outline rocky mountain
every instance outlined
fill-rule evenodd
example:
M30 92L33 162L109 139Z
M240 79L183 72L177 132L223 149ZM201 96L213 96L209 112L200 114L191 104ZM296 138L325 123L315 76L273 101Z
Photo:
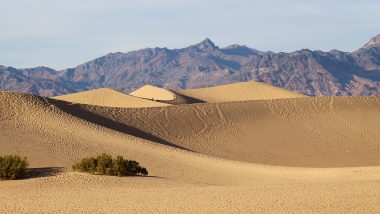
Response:
M78 87L76 83L67 82L63 79L57 78L59 72L47 67L39 67L27 69L18 69L11 67L0 66L0 91L12 91L25 92L39 95L50 96L57 94L63 94L78 91L83 89Z
M245 46L233 45L223 48L216 46L209 38L199 43L182 49L150 48L124 53L111 53L73 68L57 71L44 67L40 67L29 69L17 69L10 67L0 66L0 90L19 91L48 96L93 89L101 87L107 87L122 91L129 92L147 84L173 89L182 89L212 86L236 82L254 80L263 82L309 95L355 95L380 96L380 33L361 48L351 53L334 50L329 52L315 51L304 49L290 53L284 53L262 52Z

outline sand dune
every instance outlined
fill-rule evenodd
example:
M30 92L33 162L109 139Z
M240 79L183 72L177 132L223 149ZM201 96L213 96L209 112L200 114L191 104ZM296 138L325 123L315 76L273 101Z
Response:
M380 188L380 99L364 97L304 97L292 99L207 103L149 108L116 108L79 104L58 100L17 93L0 93L0 154L18 154L27 156L32 167L64 167L63 172L57 175L14 181L0 182L0 207L3 212L27 213L34 209L43 212L98 212L113 213L128 210L132 212L191 213L195 210L199 213L219 212L224 213L248 213L257 212L274 213L353 212L375 213L379 210ZM67 172L70 166L80 158L103 152L123 155L128 158L135 159L148 168L151 177L122 178L88 175L79 173ZM112 106L107 100L97 101L97 104Z
M105 152L124 155L129 158L140 160L142 164L147 166L152 175L174 178L181 180L190 180L206 182L210 179L220 183L228 182L233 175L220 179L210 177L209 173L215 170L215 173L222 173L222 168L234 168L234 164L226 165L225 161L201 155L171 146L168 142L153 141L133 136L134 132L119 123L116 130L109 128L115 124L101 116L86 114L82 106L68 103L24 94L10 93L0 93L1 101L0 108L2 112L0 120L1 122L0 155L17 153L28 157L31 163L31 167L69 167L80 158ZM70 113L86 116L88 120L81 119ZM102 123L107 122L110 124L99 124L89 121L95 119ZM192 175L184 176L189 168L193 171ZM197 162L204 167L194 166ZM247 179L242 176L242 180Z
M125 94L121 92L112 89L106 88L97 89L83 92L82 92L65 95L53 97L55 99L62 100L74 103L88 104L93 105L113 107L138 108L141 107L146 107L165 106L169 104L161 103L139 98Z
M167 89L157 87L150 85L146 85L130 93L130 95L146 99L161 101L172 101L176 99L176 95L171 91Z
M304 95L283 89L259 82L250 81L248 82L244 82L225 85L213 87L184 90L175 91L176 93L206 102L221 102L236 101L257 100L280 99L287 98L291 98L306 97Z
M149 85L146 85L135 91L129 94L136 97L177 105L182 104L188 104L210 102L226 102L237 101L260 100L281 99L307 97L301 94L290 91L259 82L249 81L213 87L174 91Z
M187 104L198 103L203 102L203 101L187 96L178 93L164 88L161 88L149 85L146 85L130 93L130 95L141 98L151 100L158 101L158 102L170 104L175 105Z
M114 108L89 105L73 104L35 97L29 95L7 94L7 96L24 97L15 99L11 98L4 99L20 100L13 109L14 113L20 116L20 109L16 106L22 106L26 111L24 120L31 121L30 128L35 128L38 120L32 120L31 116L43 110L46 114L52 114L51 122L63 124L71 124L68 128L83 130L87 129L86 123L104 128L108 131L116 132L140 141L149 141L148 144L163 145L223 159L263 164L289 166L318 167L367 166L380 164L380 128L377 124L380 120L380 99L368 97L309 97L303 98L253 101L197 104L150 108ZM67 116L61 118L45 107L30 107L23 99L39 100L58 112ZM48 125L49 118L41 120L40 126L54 127L58 133L64 131L55 124ZM93 132L92 136L102 135L98 130L89 130L88 134ZM78 119L82 124L72 124L72 118ZM71 121L59 121L68 117ZM79 139L87 139L83 135ZM84 128L75 128L79 125ZM3 112L11 112L10 109Z
M231 160L274 165L317 167L363 166L380 164L380 128L377 124L380 120L380 99L367 97L309 97L305 98L237 102L202 104L145 109L115 109L86 106L82 107L97 115L108 118L120 124L124 124L155 136L161 140L198 153Z

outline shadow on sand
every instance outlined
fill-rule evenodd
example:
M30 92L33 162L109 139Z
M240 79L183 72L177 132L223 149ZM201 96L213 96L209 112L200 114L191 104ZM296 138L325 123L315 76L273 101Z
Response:
M62 167L45 167L41 168L29 168L25 175L24 175L22 179L38 178L43 177L47 177L54 176L64 171L64 168Z
M58 100L50 99L49 102L53 104L61 110L65 112L74 116L92 123L97 124L110 129L137 137L149 140L154 142L173 147L188 151L192 151L181 146L171 143L159 137L149 133L143 131L135 127L124 124L105 117L92 112L82 107L81 104L76 104ZM99 107L102 108L104 107Z

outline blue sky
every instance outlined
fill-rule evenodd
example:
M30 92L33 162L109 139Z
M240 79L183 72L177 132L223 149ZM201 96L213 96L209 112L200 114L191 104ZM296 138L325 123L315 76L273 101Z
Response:
M57 69L72 67L111 52L124 52L149 47L158 47L179 48L194 44L209 36L220 48L235 43L246 45L263 51L288 52L304 48L327 51L333 49L352 51L360 47L372 37L380 33L380 0L320 0L316 1L284 0L268 0L264 1L248 0L185 0L61 0L0 0L0 65L12 66L20 68L44 65Z

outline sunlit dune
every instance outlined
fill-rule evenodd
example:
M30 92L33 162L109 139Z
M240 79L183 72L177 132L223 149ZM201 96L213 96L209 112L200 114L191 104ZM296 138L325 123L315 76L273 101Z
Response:
M113 107L138 108L141 107L148 107L165 106L169 104L161 103L135 97L112 89L106 88L100 88L98 89L70 94L53 97L54 99L66 101L74 103L86 104L93 105Z
M176 92L180 94L191 97L206 102L221 102L234 101L257 100L280 99L287 98L291 98L306 97L304 95L283 89L259 82L249 81L248 82L244 82L225 85L206 88L191 89L185 90L180 90Z
M23 213L37 211L70 213L74 212L89 213L99 212L112 213L134 212L153 213L277 213L308 213L312 212L337 213L376 213L380 208L380 125L380 99L367 97L310 97L254 82L250 82L205 89L186 90L177 92L192 101L171 105L129 95L109 89L101 89L49 98L19 93L0 92L0 155L15 154L28 157L31 168L45 172L44 174L23 180L0 182L0 206L3 212ZM69 167L81 158L106 152L113 155L122 155L126 158L136 160L148 169L150 177L110 177L71 172ZM153 95L162 89L154 88Z
M146 85L130 93L130 95L146 99L161 101L172 101L176 99L176 95L174 93L167 89L157 87L150 85Z

